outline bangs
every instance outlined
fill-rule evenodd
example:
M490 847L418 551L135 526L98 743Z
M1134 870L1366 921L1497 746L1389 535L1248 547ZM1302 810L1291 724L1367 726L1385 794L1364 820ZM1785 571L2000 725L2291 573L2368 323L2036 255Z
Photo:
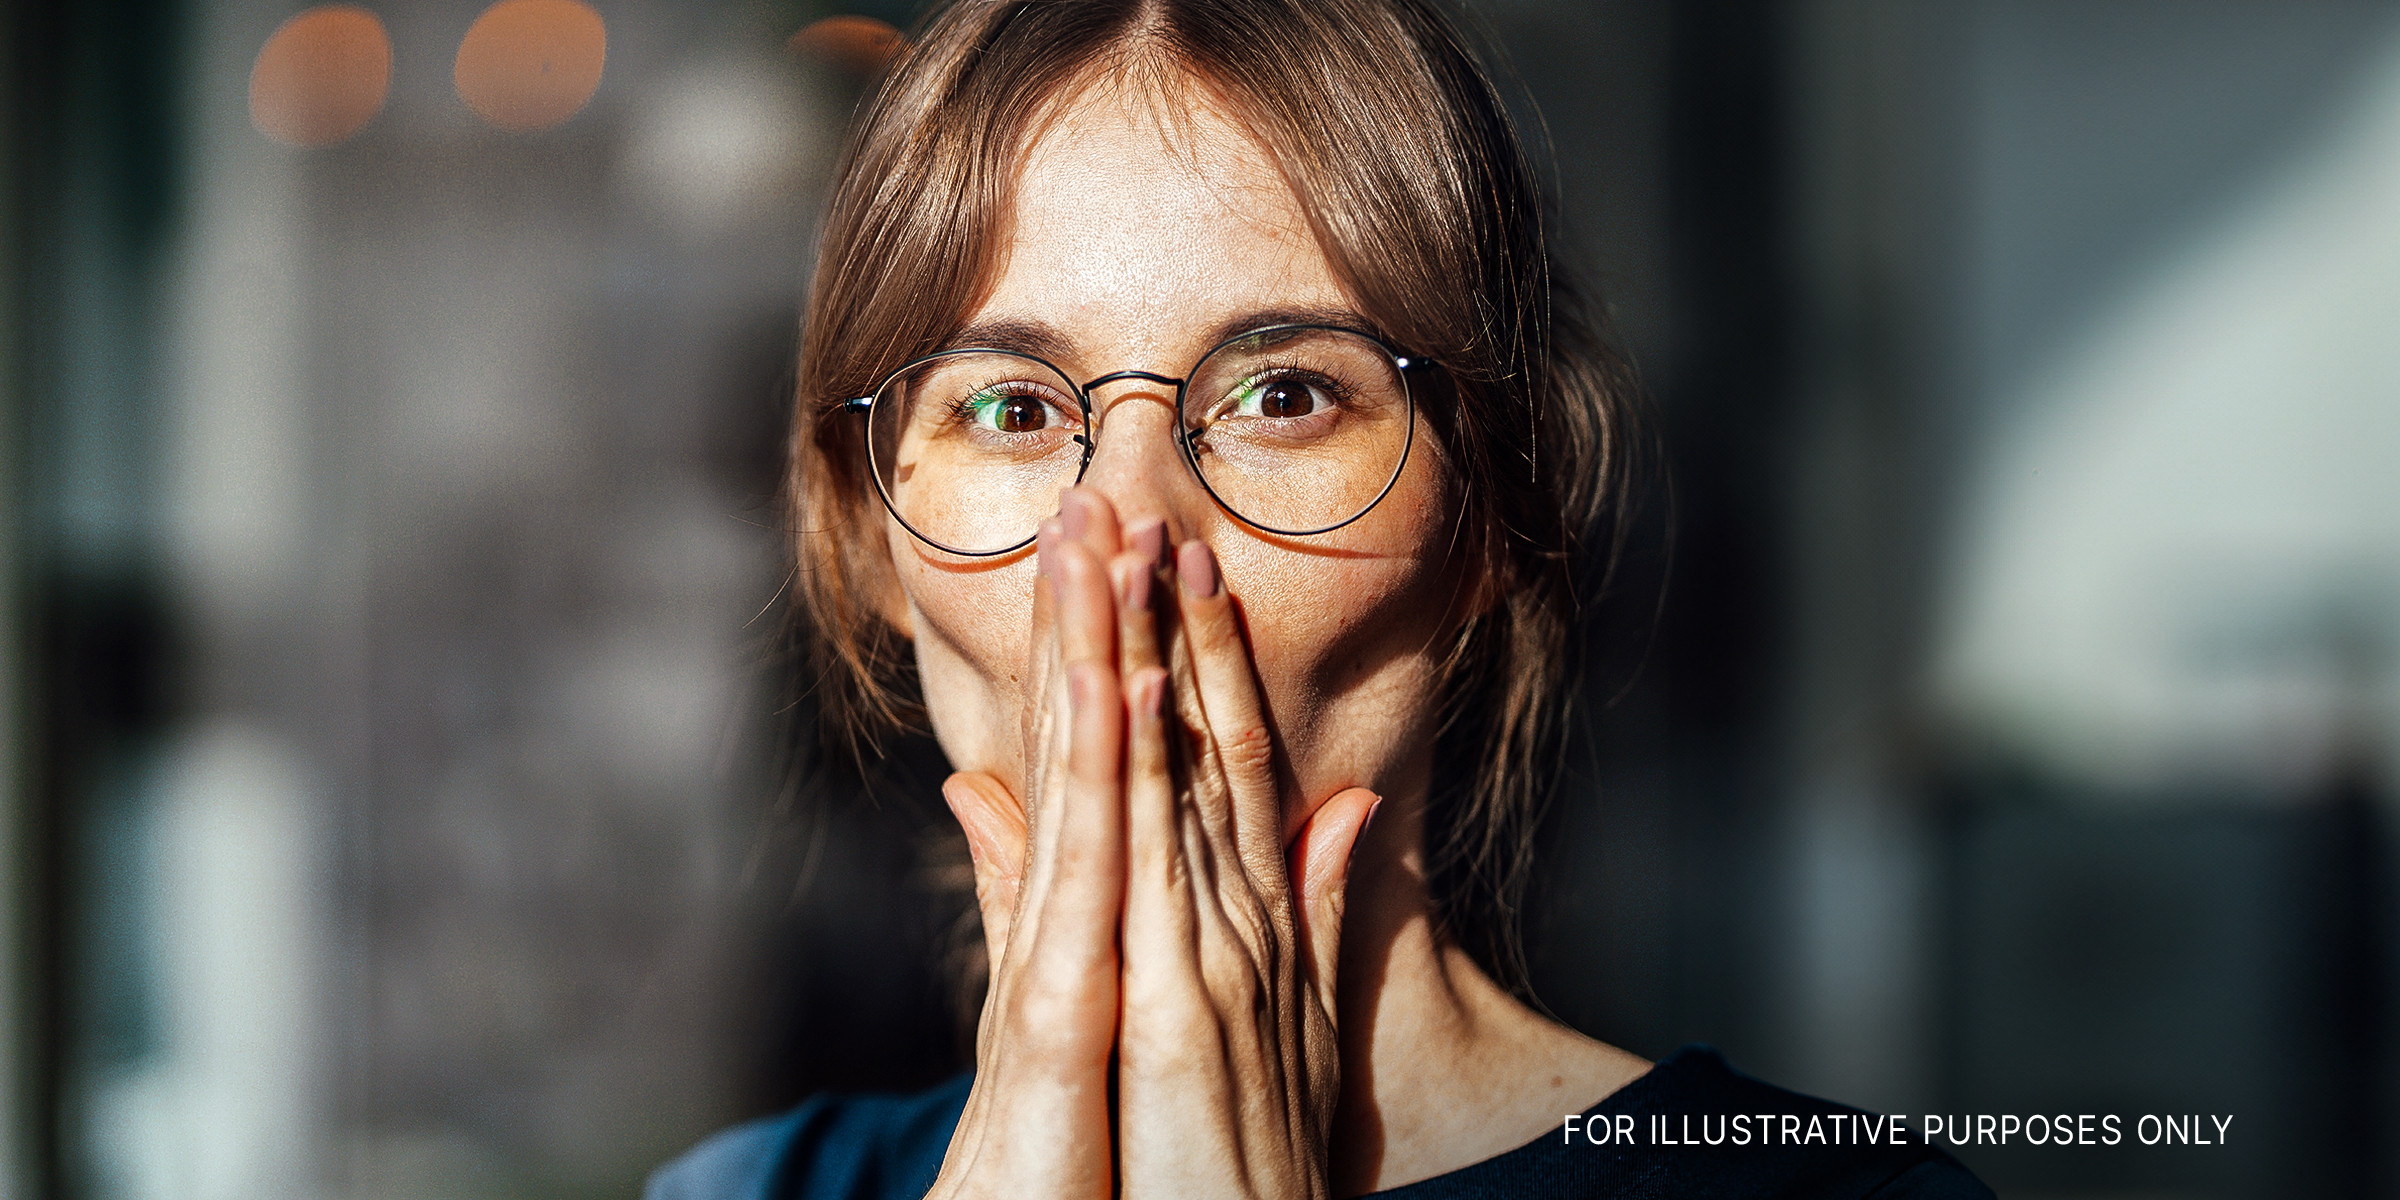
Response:
M857 426L840 408L905 363L941 347L987 298L1001 268L1011 202L1026 151L1085 97L1104 93L1155 118L1170 149L1197 112L1222 116L1251 135L1289 186L1337 280L1379 334L1440 366L1421 408L1461 502L1458 524L1484 600L1450 649L1426 846L1436 909L1445 929L1507 987L1524 987L1514 926L1536 819L1553 781L1572 688L1580 557L1611 555L1615 537L1596 518L1623 487L1634 389L1630 371L1583 322L1573 293L1551 277L1540 198L1504 104L1454 24L1427 0L965 0L931 15L862 111L842 160L809 294L787 482L795 561L793 619L825 745L866 770L886 733L922 724L913 648L890 614L905 611Z

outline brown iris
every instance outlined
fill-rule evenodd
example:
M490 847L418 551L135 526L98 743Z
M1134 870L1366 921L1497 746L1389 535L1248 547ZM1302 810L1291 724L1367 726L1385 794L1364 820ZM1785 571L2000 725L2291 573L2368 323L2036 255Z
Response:
M994 415L994 424L1001 432L1014 433L1037 432L1045 426L1044 405L1035 398L1023 396L1010 396L1001 401Z
M1289 418L1307 416L1315 407L1309 387L1294 381L1280 381L1263 387L1260 395L1259 408L1261 415L1272 418Z

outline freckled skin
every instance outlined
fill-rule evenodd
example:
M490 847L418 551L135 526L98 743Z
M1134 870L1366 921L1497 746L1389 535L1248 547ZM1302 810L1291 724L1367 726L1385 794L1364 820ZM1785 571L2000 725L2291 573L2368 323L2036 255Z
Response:
M1444 452L1421 418L1404 474L1366 517L1328 534L1289 540L1261 534L1226 515L1193 477L1173 443L1173 389L1125 380L1094 395L1099 448L1083 483L1105 495L1126 524L1163 518L1173 540L1207 540L1244 618L1268 721L1283 758L1286 839L1325 801L1357 785L1385 800L1350 857L1339 945L1340 1096L1328 1150L1334 1195L1391 1188L1482 1160L1555 1131L1561 1112L1578 1112L1646 1070L1648 1063L1544 1019L1498 988L1432 921L1422 870L1422 809L1431 777L1438 667L1471 582L1449 557L1457 516ZM1101 89L1070 101L1025 156L999 278L968 321L1043 322L1070 344L1057 363L1079 382L1127 368L1180 375L1208 348L1219 323L1264 310L1352 306L1267 155L1233 125L1178 96L1172 119L1161 122L1151 98ZM912 632L933 728L957 770L986 773L1024 795L1023 735L1036 568L1032 553L964 563L927 549L895 522L886 528L901 588L894 614Z
M1207 539L1245 616L1268 710L1288 762L1287 828L1296 828L1310 806L1352 785L1404 794L1403 776L1424 776L1437 665L1458 574L1446 560L1453 516L1442 453L1422 421L1403 478L1364 520L1331 533L1291 540L1261 534L1226 515L1192 476L1173 444L1173 389L1127 380L1094 395L1100 445L1083 483L1106 494L1127 523L1162 517L1175 539ZM1211 345L1210 332L1225 320L1266 309L1352 306L1310 233L1300 207L1261 149L1228 123L1200 109L1162 127L1147 99L1102 92L1073 103L1026 154L1004 264L990 296L968 320L1040 320L1066 335L1074 351L1058 364L1079 381L1126 368L1179 376ZM934 728L958 770L988 772L1021 791L1020 724L1036 565L1029 552L1000 564L960 568L888 524Z

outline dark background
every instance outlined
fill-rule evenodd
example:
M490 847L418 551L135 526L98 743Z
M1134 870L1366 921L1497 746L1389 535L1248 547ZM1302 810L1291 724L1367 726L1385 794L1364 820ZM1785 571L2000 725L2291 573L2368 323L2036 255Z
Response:
M453 92L448 66L477 0L373 4L394 45L390 99L357 137L310 151L268 142L244 106L251 62L292 4L138 2L10 9L0 59L0 621L1 1196L616 1196L705 1132L827 1087L920 1087L965 1061L954 990L940 969L962 917L927 748L877 796L796 805L786 770L773 492L799 298L829 157L860 81L785 44L831 6L606 2L607 73L584 111L540 134L488 129ZM1482 7L1561 208L1561 236L1647 380L1667 454L1612 595L1594 614L1590 701L1528 923L1541 998L1574 1026L1651 1057L1697 1039L1775 1082L1894 1112L2232 1114L2223 1146L1954 1147L2005 1196L2394 1195L2392 803L2400 728L2400 336L2400 9L2328 0L2003 0L1589 3L1489 0ZM905 25L905 4L850 9Z

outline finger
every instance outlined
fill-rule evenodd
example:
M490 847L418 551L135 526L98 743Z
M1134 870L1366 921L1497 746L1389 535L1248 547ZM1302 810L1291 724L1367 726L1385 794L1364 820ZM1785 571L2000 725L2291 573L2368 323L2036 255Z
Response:
M1029 853L1010 939L1040 938L1054 911L1076 934L1068 939L1079 957L1095 949L1081 943L1088 935L1113 948L1122 896L1122 805L1119 773L1123 719L1115 660L1116 612L1102 566L1081 543L1050 530L1042 551L1054 601L1052 627L1055 660L1048 690L1035 696L1027 746L1031 772L1041 779L1028 807Z
M1298 931L1303 962L1308 966L1329 1017L1332 1013L1341 926L1351 862L1382 801L1373 791L1356 787L1341 791L1312 813L1290 852L1290 876L1298 901Z
M988 963L996 970L1004 955L1026 864L1027 830L1023 807L1001 782L987 773L954 773L942 785L942 795L964 831L974 871L976 896L984 927Z
M1183 544L1177 551L1178 597L1182 631L1205 731L1228 790L1233 847L1253 882L1265 883L1281 875L1283 865L1282 806L1271 735L1258 693L1255 672L1232 599L1223 583L1214 554L1205 543L1196 540Z
M1138 549L1127 549L1109 562L1109 578L1118 606L1118 660L1120 675L1129 686L1134 671L1160 665L1158 641L1158 572L1155 558L1146 558Z
M1055 601L1054 624L1062 663L1091 662L1115 671L1118 606L1104 559L1073 538L1064 538L1050 548L1049 565Z
M1067 538L1082 544L1103 562L1123 550L1120 522L1112 503L1097 489L1075 486L1062 493L1058 519Z
M1036 669L1029 687L1022 741L1027 777L1027 819L1036 853L1027 878L1032 886L1043 887L1051 857L1047 849L1062 823L1068 781L1066 770L1073 739L1067 669L1079 662L1105 667L1113 677L1117 616L1103 569L1084 547L1066 536L1055 521L1043 524L1039 556L1050 602L1046 612L1037 604L1037 644L1031 656Z
M1170 548L1165 522L1161 519L1154 518L1128 524L1123 531L1123 551L1138 554L1162 570L1172 565L1168 552Z
M1052 718L1065 711L1065 696L1057 633L1053 548L1065 538L1056 518L1042 522L1037 532L1036 575L1025 675L1025 701L1021 711L1021 763L1020 794L1026 797L1029 822L1039 825L1038 812L1044 807L1046 766L1063 762L1066 744L1063 723Z
M1105 664L1074 662L1067 667L1072 735L1068 760L1068 799L1059 839L1060 866L1105 902L1106 925L1113 935L1123 874L1123 807L1120 796L1123 741L1123 699L1115 672Z
M1116 948L1124 892L1124 836L1120 778L1124 705L1113 669L1104 664L1076 661L1065 666L1069 704L1069 746L1056 821L1032 838L1024 881L1008 933L1014 950L1054 994L1091 993L1093 988L1112 987L1118 971Z
M1127 891L1124 908L1124 939L1128 973L1150 973L1175 961L1178 947L1189 947L1192 909L1186 886L1189 874L1182 869L1176 795L1168 764L1163 702L1167 684L1166 671L1151 665L1128 674L1125 689L1127 705L1126 794Z
M1136 877L1155 883L1165 880L1158 855L1169 846L1175 818L1173 786L1162 717L1167 675L1159 663L1157 552L1127 549L1110 562L1110 576L1118 604L1118 665L1127 703L1126 795L1129 864ZM1149 537L1163 539L1163 526L1148 522ZM1143 536L1138 533L1127 541L1139 543Z

